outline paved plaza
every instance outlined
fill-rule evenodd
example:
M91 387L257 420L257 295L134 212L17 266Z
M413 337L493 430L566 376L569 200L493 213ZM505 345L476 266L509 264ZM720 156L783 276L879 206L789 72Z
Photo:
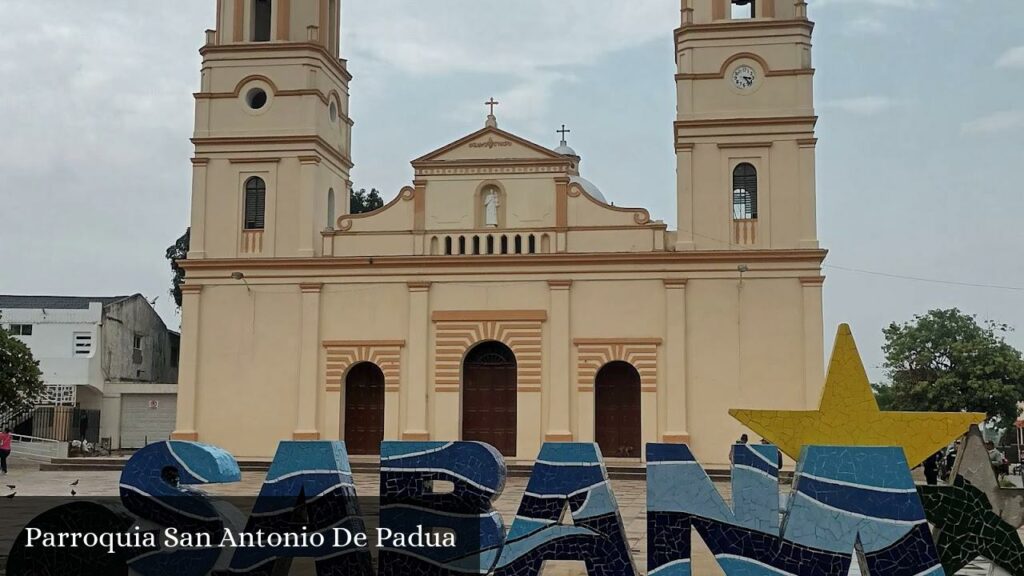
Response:
M14 485L18 496L70 496L71 482L78 481L74 489L80 498L118 495L119 472L40 472L37 464L15 460L11 464L10 475L0 478L0 496L8 494L7 485ZM646 537L645 482L637 480L612 480L612 484L637 566L642 574L646 574ZM206 492L219 496L252 496L258 493L265 476L264 472L243 472L241 482L228 485L203 487ZM520 477L509 478L504 493L496 503L496 507L507 523L514 517L528 479ZM693 574L700 576L715 576L724 574L699 538L694 542ZM356 474L355 478L358 495L370 497L379 495L378 477L370 474ZM548 565L543 576L585 576L583 565L567 564L561 565ZM959 573L972 576L983 576L988 572L981 564ZM726 499L732 498L729 482L718 482L717 487ZM0 564L0 575L4 574Z

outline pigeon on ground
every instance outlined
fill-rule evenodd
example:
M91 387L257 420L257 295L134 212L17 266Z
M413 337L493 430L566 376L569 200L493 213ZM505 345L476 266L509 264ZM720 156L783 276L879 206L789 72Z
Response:
M5 497L5 498L9 499L13 499L16 495L16 492L12 492L12 493L6 496Z
M77 492L75 490L71 490L71 494L73 497L77 495Z

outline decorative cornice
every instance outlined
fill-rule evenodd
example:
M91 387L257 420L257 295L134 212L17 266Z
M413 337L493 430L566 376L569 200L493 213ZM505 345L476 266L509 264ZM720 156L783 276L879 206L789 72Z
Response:
M302 283L299 285L301 292L306 293L320 293L323 287L323 283Z
M190 159L192 164L196 166L205 166L209 164L211 158L205 157L195 157Z
M269 163L280 163L283 158L277 157L268 157L264 158L254 157L249 158L233 158L229 159L229 163L234 164L246 164Z
M573 344L577 346L592 346L615 345L651 345L660 346L663 342L663 338L573 338Z
M822 262L828 254L828 250L814 249L784 250L661 251L638 253L561 253L522 255L481 255L470 258L458 258L447 256L393 256L351 257L210 259L180 261L178 265L187 270L233 270L240 266L250 269L301 269L305 268L330 269L378 269L408 267L421 270L425 268L477 268L488 265L507 267L522 266L536 266L664 264L713 263L720 264L760 262Z
M318 156L300 156L298 159L301 164L320 164L323 160Z
M179 287L182 294L199 294L202 290L204 286L201 284L184 284Z
M719 149L736 149L759 148L771 148L775 143L768 141L770 142L746 142L724 143L720 143L717 145Z
M813 277L801 277L800 280L801 284L806 287L822 287L826 279L826 276L815 276Z
M495 310L463 311L435 311L432 315L432 322L458 322L505 321L526 321L543 322L547 320L547 312L543 310Z
M573 284L573 280L549 280L548 284L551 289L570 289Z
M818 140L817 138L806 138L804 139L799 139L796 141L799 147L816 147Z
M331 144L318 135L308 135L306 136L248 136L226 137L200 137L192 138L191 141L197 148L201 146L268 146L295 144L317 146L326 155L331 157L344 167L349 169L353 167L352 161L346 156L337 151Z
M407 286L410 291L426 291L430 289L432 282L428 281L412 281L407 283Z
M247 43L207 46L202 47L199 52L204 56L224 54L234 54L248 52L264 53L271 52L310 51L315 52L321 61L327 64L329 68L347 82L352 80L352 76L343 65L344 60L339 59L331 54L324 45L314 42L262 42L257 44Z
M322 342L322 348L352 347L396 347L401 348L406 346L406 340L327 340Z
M729 126L771 126L801 124L808 124L815 125L818 120L818 116L780 116L778 117L723 118L710 119L680 120L675 122L676 129L695 128L709 128Z
M675 34L678 42L683 34L689 34L697 32L715 32L719 31L726 32L774 30L796 27L801 29L809 35L813 32L814 24L808 20L798 19L753 19L749 20L729 20L716 22L696 24L688 24L676 29Z
M663 280L665 288L672 289L681 289L686 287L688 283L688 279L684 278L677 279L667 279Z

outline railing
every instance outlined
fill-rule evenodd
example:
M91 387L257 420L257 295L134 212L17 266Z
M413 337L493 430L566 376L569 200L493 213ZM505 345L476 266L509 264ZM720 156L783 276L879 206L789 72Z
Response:
M459 233L432 235L429 240L429 254L454 256L469 255L508 255L541 254L551 253L552 233L529 233L495 232L491 233L475 232L473 233Z
M263 240L264 232L261 228L260 230L243 230L241 238L241 254L260 254L263 250Z
M757 225L758 221L754 219L733 220L733 243L736 245L753 245L757 243Z
M67 458L69 453L69 443L61 441L18 434L12 434L12 454L13 454L25 459L37 461L48 461L55 458Z

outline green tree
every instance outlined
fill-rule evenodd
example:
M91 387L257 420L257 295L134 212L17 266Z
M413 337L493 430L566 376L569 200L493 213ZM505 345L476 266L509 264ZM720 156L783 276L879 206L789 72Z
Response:
M28 346L10 333L0 325L0 413L7 413L16 412L32 406L33 402L43 391L42 373Z
M350 204L350 214L360 214L373 211L383 207L384 203L377 189L372 189L368 192L365 188L358 190L352 190Z
M187 259L187 255L190 247L190 228L187 228L185 233L172 245L168 247L165 253L165 257L170 261L170 266L172 270L172 288L170 292L174 299L176 305L180 308L182 304L182 299L181 286L184 282L185 276L185 270L179 265L179 261Z
M984 412L999 426L1010 426L1020 414L1018 403L1024 399L1024 360L1020 352L1005 342L1005 334L1012 329L1007 325L989 321L979 325L976 318L957 309L931 311L903 324L894 323L884 329L885 366L890 384L876 389L880 405L885 409L915 411Z

